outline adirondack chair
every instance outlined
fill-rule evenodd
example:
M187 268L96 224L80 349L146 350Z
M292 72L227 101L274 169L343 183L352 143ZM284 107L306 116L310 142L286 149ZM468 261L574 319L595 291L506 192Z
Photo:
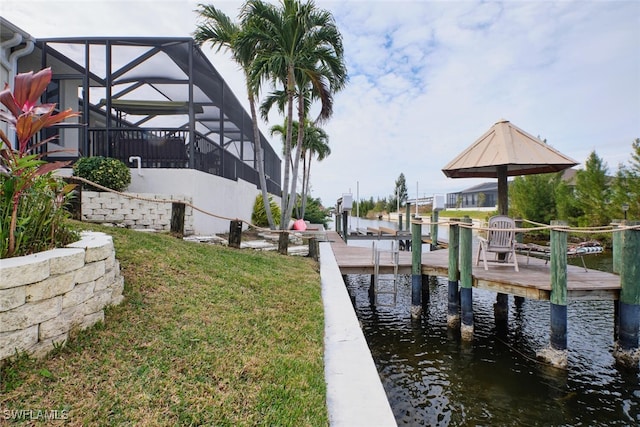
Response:
M514 266L516 271L519 271L515 250L515 221L510 217L503 215L494 216L489 219L487 238L482 237L478 237L479 243L476 265L478 265L482 256L485 270L488 270L488 262L497 262L503 265ZM487 252L491 252L495 254L495 260L487 260Z

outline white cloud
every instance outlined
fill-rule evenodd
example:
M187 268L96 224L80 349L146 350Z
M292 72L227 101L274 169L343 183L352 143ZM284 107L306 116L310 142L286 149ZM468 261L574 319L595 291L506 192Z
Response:
M326 126L333 154L312 168L313 193L329 205L350 188L355 194L357 181L363 198L390 196L397 175L404 173L412 196L418 180L421 194L454 191L476 184L476 179L449 180L440 169L502 117L532 134L539 135L560 151L582 163L593 149L607 162L611 171L630 157L632 140L640 136L640 5L635 1L589 2L551 1L482 2L478 1L317 1L318 6L331 10L343 35L351 82L336 98L333 118ZM6 18L36 36L125 35L189 36L195 25L196 1L58 1L53 8L48 0L3 0L0 11ZM210 55L214 64L246 106L242 75L225 54ZM241 1L216 1L215 5L235 17ZM260 124L263 131L281 120L273 113L269 124Z

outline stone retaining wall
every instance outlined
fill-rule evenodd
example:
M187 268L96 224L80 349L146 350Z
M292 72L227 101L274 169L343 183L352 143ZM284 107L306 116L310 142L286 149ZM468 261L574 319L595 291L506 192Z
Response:
M118 305L123 299L124 280L120 273L119 263L116 259L112 238L104 233L84 232L81 240L63 248L55 249L31 255L0 260L0 361L21 352L27 352L37 357L42 356L53 349L55 345L64 343L72 332L87 328L104 319L104 308L108 305Z
M82 191L82 221L92 222L121 224L134 229L149 229L161 231L170 231L170 227L172 207L172 203L154 202L132 198L139 197L147 199L166 200L172 200L191 203L191 198L181 195L170 195L139 193L129 193L132 197L128 197L114 193L106 192ZM185 216L184 235L190 235L194 233L193 216L193 209L188 205L185 210Z

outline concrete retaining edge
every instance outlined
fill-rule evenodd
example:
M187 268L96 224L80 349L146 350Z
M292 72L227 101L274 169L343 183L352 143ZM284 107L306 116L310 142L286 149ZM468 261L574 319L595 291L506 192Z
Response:
M357 318L329 242L320 242L320 270L325 320L325 335L324 339L325 349L324 361L325 365L325 379L327 386L327 403L330 425L350 427L359 426L393 426L397 425L365 338Z

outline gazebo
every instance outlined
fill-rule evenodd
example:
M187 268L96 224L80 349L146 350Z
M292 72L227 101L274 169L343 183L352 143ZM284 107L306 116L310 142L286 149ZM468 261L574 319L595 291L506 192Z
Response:
M577 165L576 161L558 151L547 144L504 119L497 122L484 134L443 168L443 173L450 178L498 178L498 213L504 215L508 215L508 194L507 177L534 174L558 172Z

